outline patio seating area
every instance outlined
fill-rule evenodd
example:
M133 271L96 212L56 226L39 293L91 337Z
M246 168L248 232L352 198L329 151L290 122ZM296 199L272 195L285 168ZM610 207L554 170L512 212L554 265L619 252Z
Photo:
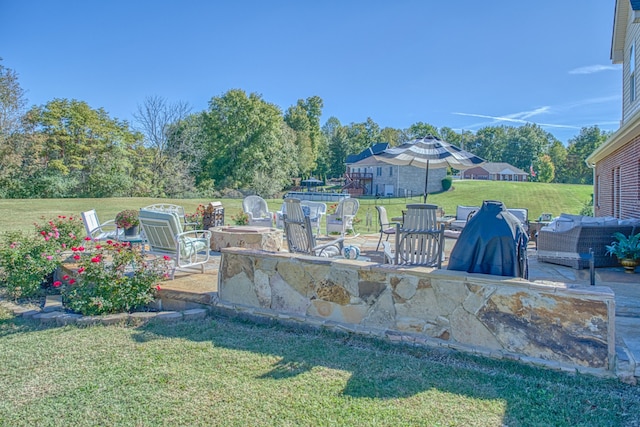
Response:
M635 376L640 380L640 287L637 282L637 275L626 274L621 266L595 269L595 285L609 287L615 294L615 314L616 354L622 366L635 371ZM177 272L174 280L163 285L161 293L165 309L179 309L201 307L214 304L217 300L220 253L213 252L205 275ZM546 263L538 261L534 242L530 242L528 247L529 281L536 283L562 282L571 288L591 290L589 270L578 270L565 266ZM351 245L360 247L362 257L372 262L382 264L384 260L383 252L376 249L380 234L372 233L344 238L344 246ZM445 239L444 253L441 268L446 270L451 251L456 242L455 240ZM327 242L330 238L319 238L318 242ZM196 305L190 306L193 301Z

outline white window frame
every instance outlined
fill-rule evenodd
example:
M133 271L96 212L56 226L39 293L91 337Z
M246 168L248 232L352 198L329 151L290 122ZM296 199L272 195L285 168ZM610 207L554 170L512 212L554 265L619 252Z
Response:
M629 53L629 77L630 103L634 102L636 98L635 70L636 66L636 62L635 41L631 45Z

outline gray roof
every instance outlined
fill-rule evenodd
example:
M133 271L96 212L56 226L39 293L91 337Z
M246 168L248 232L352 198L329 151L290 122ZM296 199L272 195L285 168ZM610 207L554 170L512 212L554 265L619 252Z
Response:
M377 143L367 148L358 154L352 154L347 156L345 162L347 164L352 164L371 156L372 155L377 155L385 151L389 147L389 143Z
M502 162L487 162L477 167L479 167L484 169L488 172L492 174L498 174L506 169L510 169L516 174L523 174L528 175L528 173L508 163Z

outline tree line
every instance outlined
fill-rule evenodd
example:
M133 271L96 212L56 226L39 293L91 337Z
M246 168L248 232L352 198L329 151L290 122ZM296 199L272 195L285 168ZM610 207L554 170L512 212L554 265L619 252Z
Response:
M251 191L266 197L275 195L290 186L294 177L341 177L345 171L345 159L350 154L356 154L376 143L387 142L392 146L430 134L467 150L491 162L506 162L528 172L532 169L537 173L530 179L542 182L592 184L592 172L585 164L586 157L609 137L596 126L583 128L566 146L535 123L518 126L487 126L475 132L467 131L459 133L448 127L439 128L419 121L406 129L382 128L371 118L362 123L343 124L334 116L321 125L323 102L318 96L301 99L284 111L258 94L232 89L221 95L212 97L206 110L194 113L186 103L171 103L162 97L154 96L144 99L133 115L134 123L113 118L102 108L93 108L83 101L72 99L54 99L43 105L29 107L17 73L0 62L0 198L114 197L118 196L179 197L218 197L236 190Z

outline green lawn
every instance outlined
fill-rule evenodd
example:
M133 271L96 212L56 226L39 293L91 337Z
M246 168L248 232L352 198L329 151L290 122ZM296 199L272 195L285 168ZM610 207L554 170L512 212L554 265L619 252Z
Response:
M326 426L330 425L375 426L628 426L640 424L640 393L637 388L613 381L540 369L508 361L498 361L440 350L397 346L361 337L294 330L279 326L258 325L213 317L202 321L132 327L111 326L42 328L12 317L0 309L0 425L13 426L159 426Z
M536 218L543 212L548 212L558 215L562 213L578 213L584 204L590 200L593 186L581 185L502 182L468 180L466 181L454 181L452 190L445 193L429 195L428 202L443 207L447 214L455 215L456 205L480 205L483 200L501 200L508 208L529 208L529 218ZM31 225L43 216L49 218L59 215L78 215L82 211L95 208L101 221L113 219L116 213L123 209L136 209L155 203L173 203L183 205L187 212L193 212L199 203L207 203L213 200L191 199L116 198L104 199L0 199L0 232L18 229L31 230ZM401 215L401 211L407 203L422 203L422 197L408 198L360 199L361 207L358 214L360 221L358 232L377 232L376 220L377 214L374 205L381 204L385 206L390 217ZM231 223L231 217L240 211L242 199L221 199L225 212L226 223ZM282 199L272 199L267 201L271 210L275 212L280 209ZM367 213L372 217L372 225L367 227L366 223Z

